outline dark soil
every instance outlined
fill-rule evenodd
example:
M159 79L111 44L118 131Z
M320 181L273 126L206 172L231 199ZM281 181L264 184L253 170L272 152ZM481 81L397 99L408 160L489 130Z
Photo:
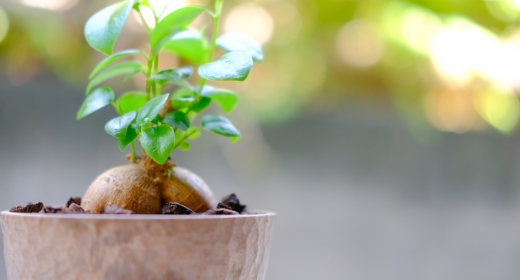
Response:
M170 202L163 205L162 212L166 215L195 215L199 214L206 215L244 215L248 214L245 210L247 205L242 205L236 195L234 193L222 199L222 201L218 203L216 209L209 210L203 213L196 213L189 208L181 204L174 202ZM67 201L66 205L57 206L45 205L41 202L34 204L28 204L25 206L17 206L10 209L9 212L23 213L56 214L90 214L81 207L81 197L72 197ZM132 211L124 209L116 205L104 206L104 214L134 214Z
M187 215L194 214L194 212L189 208L181 204L173 202L168 202L170 203L165 204L162 209L162 213L166 215Z
M81 197L71 197L66 204L66 207L68 207L72 204L74 203L78 205L81 205Z
M239 213L243 213L246 209L246 205L242 205L237 197L234 193L233 193L228 196L222 199L222 201L218 204L217 209L227 209L235 211Z
M39 202L35 204L28 204L25 206L20 206L14 207L9 210L10 212L23 213L46 213L44 205L42 202Z

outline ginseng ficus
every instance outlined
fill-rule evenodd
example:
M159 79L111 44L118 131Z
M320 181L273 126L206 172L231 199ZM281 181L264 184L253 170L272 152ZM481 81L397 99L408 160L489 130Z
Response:
M230 33L219 35L219 24L224 0L216 0L212 10L196 6L187 6L168 12L167 5L160 9L150 0L126 0L109 6L96 13L87 21L84 32L86 40L91 47L107 56L92 70L86 90L86 97L77 114L78 120L106 106L112 106L118 116L106 122L105 131L116 139L120 150L131 147L130 164L111 169L102 174L91 184L82 201L82 208L93 213L102 213L105 206L114 205L130 210L137 214L160 214L163 203L178 202L197 212L203 212L216 207L216 200L204 181L190 171L175 166L170 159L175 149L190 150L190 141L197 138L203 130L227 137L233 142L242 136L229 119L220 114L203 114L212 102L224 113L232 111L238 103L238 95L232 91L208 85L207 81L245 81L254 63L263 61L262 46L257 42L244 34ZM114 45L131 13L138 15L148 36L147 49L131 49L114 51ZM143 80L143 89L119 93L102 84L114 77L125 80L139 78ZM160 56L166 52L176 55L183 66L173 69L161 69ZM212 27L197 29L191 28L193 21L200 17L211 19ZM142 148L142 155L136 154L139 143ZM222 55L215 58L217 47Z

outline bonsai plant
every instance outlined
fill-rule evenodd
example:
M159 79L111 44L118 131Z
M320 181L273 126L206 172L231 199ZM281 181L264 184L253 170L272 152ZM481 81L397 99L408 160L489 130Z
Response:
M246 79L255 61L261 61L263 57L261 45L248 37L238 34L217 34L224 0L216 0L213 12L203 7L189 6L167 13L158 10L146 0L125 0L102 9L86 22L85 35L88 45L108 56L92 70L86 90L86 97L77 114L77 119L81 119L106 106L113 106L118 116L106 123L105 131L116 138L120 151L131 147L130 164L108 170L95 179L83 198L71 198L66 206L56 207L40 203L17 207L0 213L8 277L16 279L263 279L266 271L274 213L264 212L248 214L235 196L231 195L218 204L208 186L194 173L176 166L170 160L173 150L190 150L190 142L204 130L229 138L232 142L240 139L240 134L230 121L221 114L208 114L204 112L211 103L217 104L225 114L236 106L239 97L233 92L208 85L207 81L242 81ZM149 50L132 49L113 52L114 45L132 9L139 15L148 34ZM102 84L109 79L122 76L126 80L141 74L144 89L118 94ZM202 31L188 28L194 19L202 15L209 16L213 21L211 36L208 41ZM182 59L184 65L175 69L161 69L159 57L163 51L173 52ZM162 214L183 214L181 215L109 215L114 214ZM215 60L216 48L222 49L224 54ZM140 156L137 151L139 144L143 148ZM200 213L207 215L185 215Z
M105 206L115 205L139 214L159 214L164 203L175 202L186 206L196 212L203 212L214 208L217 204L211 191L200 178L189 171L175 166L168 159L175 149L190 150L189 141L197 137L202 129L227 137L234 141L240 139L240 133L226 117L215 114L203 114L211 102L218 104L224 112L230 112L238 102L238 96L230 90L220 89L207 85L207 81L242 81L246 79L255 61L263 60L262 46L251 38L237 34L217 35L224 0L215 0L215 10L212 12L202 7L190 6L178 9L166 15L159 13L145 0L138 1L128 0L107 7L90 18L85 27L85 37L90 46L108 56L95 67L91 74L86 91L87 96L77 114L77 120L111 104L119 115L105 124L105 131L116 138L119 148L123 151L127 146L131 146L132 152L129 165L112 169L99 176L92 184L82 200L82 206L87 212L102 213ZM149 51L134 49L113 52L114 45L132 8L138 13L149 35ZM140 73L144 74L145 92L132 91L116 97L112 88L99 86L107 80L121 75L128 79ZM193 65L174 69L161 69L159 56L162 50L169 50ZM204 13L214 18L211 39L207 42L202 31L186 28L194 19ZM195 70L199 77L194 86L188 80ZM214 61L217 46L227 52ZM135 56L144 58L146 65L127 59ZM145 19L145 10L153 15L153 21L149 24ZM140 143L143 151L141 158L137 154L136 143ZM163 92L171 88L176 89L172 94Z

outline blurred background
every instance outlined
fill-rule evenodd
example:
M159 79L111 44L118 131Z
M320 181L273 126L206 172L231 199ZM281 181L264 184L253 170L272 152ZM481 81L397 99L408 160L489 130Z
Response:
M520 1L516 0L304 0L226 0L221 30L246 33L263 43L266 60L255 66L247 82L218 84L236 90L242 98L238 109L229 116L245 137L234 145L207 133L192 144L192 152L174 152L175 163L193 170L205 179L219 198L234 191L248 207L278 212L267 279L518 279L520 268L520 137L517 127L520 116ZM90 15L113 1L45 0L0 0L0 209L37 201L53 204L65 203L70 196L82 195L93 179L105 170L125 163L125 154L120 153L115 140L103 131L104 123L116 115L109 107L78 122L74 117L82 101L88 74L104 56L90 49L83 38L83 26ZM132 14L115 48L146 47L146 33L137 16ZM108 83L119 91L142 86L142 77L123 83L116 79ZM174 0L169 8L191 5L213 6L210 0ZM182 65L174 56L163 54L164 65ZM194 23L194 27L211 26L203 16ZM0 256L0 279L6 279L5 267ZM148 0L162 6L164 1Z

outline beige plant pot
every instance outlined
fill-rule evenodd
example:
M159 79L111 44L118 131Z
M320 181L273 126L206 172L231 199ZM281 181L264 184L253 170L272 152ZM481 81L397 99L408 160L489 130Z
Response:
M1 212L1 223L4 236L4 249L8 279L196 279L264 279L268 261L274 217L274 213L235 216L175 215L125 215L25 214Z

